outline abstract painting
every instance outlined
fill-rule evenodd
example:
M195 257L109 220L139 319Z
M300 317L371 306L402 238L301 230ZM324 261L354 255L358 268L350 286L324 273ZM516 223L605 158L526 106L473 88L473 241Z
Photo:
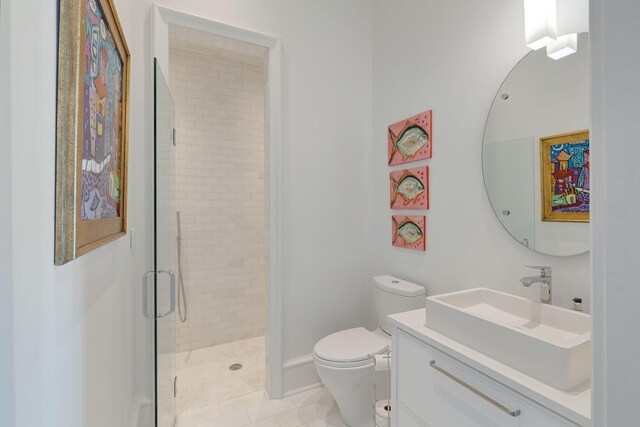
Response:
M126 172L129 67L130 57L112 0L61 0L60 5L58 79L57 136L56 227L55 264L62 264L126 233Z
M541 173L542 221L583 222L588 222L590 213L590 164L589 131L584 131L570 133L541 138Z
M426 250L426 216L412 216L392 215L392 242L393 246L422 251Z
M391 209L429 209L429 192L428 165L423 167L394 171L390 173L390 205Z
M388 162L389 166L432 158L432 110L427 111L393 124L388 127Z
M122 139L122 117L120 113L123 95L122 76L123 63L110 31L106 25L102 11L96 0L89 0L86 4L86 19L84 41L83 110L83 141L81 175L82 198L80 219L84 221L105 218L114 218L120 216L121 162L119 149Z

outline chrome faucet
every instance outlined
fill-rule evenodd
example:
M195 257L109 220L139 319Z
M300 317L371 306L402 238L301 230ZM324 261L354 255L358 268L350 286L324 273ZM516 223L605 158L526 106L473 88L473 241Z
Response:
M540 303L552 304L552 278L551 273L552 269L548 266L531 266L527 265L526 267L537 269L539 269L541 272L540 276L530 276L521 278L520 280L524 287L529 287L535 283L541 283L540 294Z

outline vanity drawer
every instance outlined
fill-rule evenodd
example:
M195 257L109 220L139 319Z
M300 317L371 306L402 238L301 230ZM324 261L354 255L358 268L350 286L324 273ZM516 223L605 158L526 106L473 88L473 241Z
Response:
M420 418L423 423L432 427L474 427L501 426L536 427L575 426L577 425L486 376L405 333L398 329L397 346L394 351L397 358L396 387L398 406L403 406ZM399 427L405 427L400 420Z

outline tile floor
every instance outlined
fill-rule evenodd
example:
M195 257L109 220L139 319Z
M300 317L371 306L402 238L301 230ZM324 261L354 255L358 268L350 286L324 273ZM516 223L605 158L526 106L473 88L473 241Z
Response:
M265 344L264 337L258 337L176 354L178 381L178 395L177 406L178 418L177 427L347 427L342 422L335 402L328 391L322 386L277 400L270 400L265 390ZM234 363L243 363L242 369L233 372L227 368Z
M184 412L178 418L178 427L343 427L347 427L342 422L339 415L337 406L328 391L323 387L319 387L278 400L269 400L265 392L261 391Z

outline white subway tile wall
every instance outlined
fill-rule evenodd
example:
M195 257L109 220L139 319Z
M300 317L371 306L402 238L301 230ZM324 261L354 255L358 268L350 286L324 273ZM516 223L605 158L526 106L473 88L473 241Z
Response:
M176 197L182 220L183 270L189 307L187 323L177 325L176 352L187 351L265 334L266 306L267 215L265 202L265 74L264 55L257 55L258 50L252 49L251 54L229 51L224 44L217 48L209 38L194 36L192 30L187 36L170 38L170 86L175 100L177 137ZM174 29L172 35L183 35Z

